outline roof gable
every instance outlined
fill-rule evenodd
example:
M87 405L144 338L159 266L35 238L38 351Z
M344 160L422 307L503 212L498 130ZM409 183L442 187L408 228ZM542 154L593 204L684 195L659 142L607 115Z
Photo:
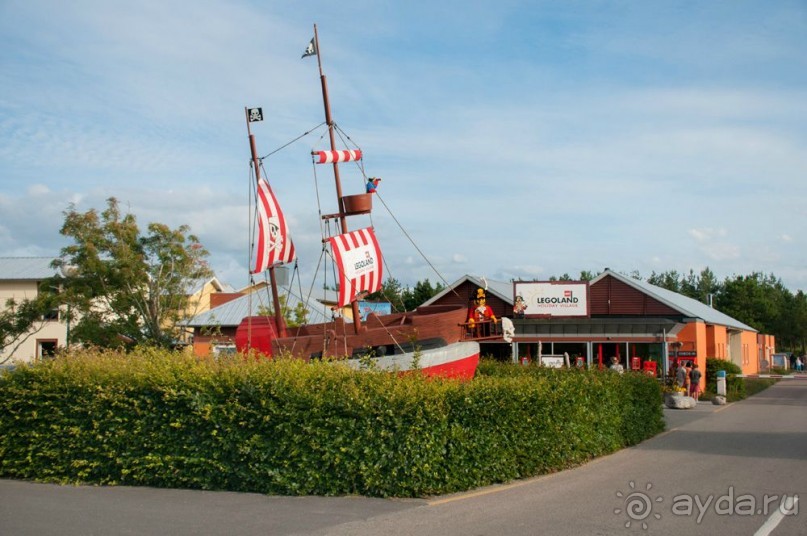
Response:
M505 282L490 280L469 275L466 274L421 305L431 305L442 300L442 298L454 291L465 283L469 283L476 288L485 288L487 293L497 297L509 305L513 305L513 286L512 282ZM465 296L462 296L463 301L463 305L466 305Z
M682 313L669 305L658 300L646 292L619 279L612 277L604 277L589 285L590 315L635 316L680 316Z
M673 310L687 317L698 318L709 324L715 324L746 331L756 332L757 330L711 307L696 300L661 287L656 286L644 281L625 276L608 269L591 281L591 287L609 277L643 293L660 304Z

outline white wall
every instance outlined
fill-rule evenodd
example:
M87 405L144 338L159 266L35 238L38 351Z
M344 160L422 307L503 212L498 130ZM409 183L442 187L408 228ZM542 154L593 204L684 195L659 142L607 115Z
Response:
M8 364L14 362L29 362L38 357L39 346L37 341L56 340L59 347L64 347L66 343L66 324L62 321L53 320L40 322L35 325L34 329L22 343L14 343L0 352L0 363L4 362ZM34 281L0 281L0 310L5 310L8 299L13 298L18 302L24 299L32 299L36 297L38 283Z

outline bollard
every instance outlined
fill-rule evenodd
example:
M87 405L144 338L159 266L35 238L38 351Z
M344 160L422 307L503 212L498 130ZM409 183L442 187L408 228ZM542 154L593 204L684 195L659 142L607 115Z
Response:
M717 391L717 395L722 396L726 396L726 370L718 370L717 373L716 385Z

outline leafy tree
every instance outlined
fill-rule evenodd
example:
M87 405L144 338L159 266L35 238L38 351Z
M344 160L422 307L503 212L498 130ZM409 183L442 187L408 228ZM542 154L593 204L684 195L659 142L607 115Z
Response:
M700 273L696 283L695 295L692 297L704 303L710 303L710 296L713 298L719 290L721 285L716 276L707 266Z
M568 273L564 273L564 274L558 277L559 276L553 276L555 275L549 277L549 281L553 282L558 281L571 281L571 277Z
M629 277L633 278L631 279L641 280L643 279L639 271L638 270L634 270L630 272Z
M161 223L149 223L147 235L141 234L134 215L122 214L116 198L108 198L106 209L100 214L94 209L80 214L72 204L65 214L65 220L60 232L74 242L61 250L61 257L52 264L64 274L50 283L62 288L60 296L64 303L69 303L76 321L70 337L74 340L102 347L128 347L138 344L150 344L162 347L172 347L182 331L178 323L185 318L191 291L195 282L209 277L212 273L205 260L208 253L185 224L174 230Z
M596 278L598 274L594 272L585 270L580 272L580 278L579 276L580 281L590 281Z
M792 330L790 337L790 348L794 351L798 349L801 355L807 354L807 295L802 291L798 291L793 297L788 309L784 313L791 323L787 326Z
M29 339L44 328L47 324L46 316L59 306L57 297L45 284L35 299L25 299L18 301L12 298L8 299L5 304L5 308L0 313L0 364L7 362L18 348Z
M444 290L445 286L438 282L432 285L428 278L423 281L418 281L415 285L411 295L405 303L407 310L413 310L437 294Z
M393 312L401 312L405 310L404 299L404 290L398 280L390 277L383 282L380 290L367 296L367 301L376 302L390 302Z
M413 288L403 288L398 280L389 277L382 285L381 291L368 295L367 301L387 301L391 303L393 311L398 312L414 310L426 301L445 289L445 285L438 283L432 285L428 278L423 281L418 281Z
M735 276L731 278L726 278L716 297L716 306L719 310L764 333L772 333L778 336L784 336L774 329L778 322L778 316L784 303L783 294L786 290L780 281L774 275L766 276L759 272L755 272L747 276Z
M681 278L677 271L673 270L657 274L654 270L647 279L647 282L651 284L677 293L681 293Z
M306 324L310 312L301 301L297 302L294 307L288 307L287 295L279 295L278 299L283 316L286 323L287 327L297 327ZM259 307L257 315L274 317L274 309L272 305Z

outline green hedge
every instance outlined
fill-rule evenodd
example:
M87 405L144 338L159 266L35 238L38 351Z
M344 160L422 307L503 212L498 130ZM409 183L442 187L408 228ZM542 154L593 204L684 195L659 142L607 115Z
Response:
M470 489L474 487L555 471L641 441L664 429L656 381L638 374L546 370L536 367L483 363L475 380L464 382L376 372L357 372L327 363L306 364L296 361L206 363L176 354L144 351L137 355L103 354L76 354L31 366L23 366L0 377L0 476L53 482L137 485L302 495L426 496Z
M706 357L706 390L712 393L717 393L716 383L718 371L722 370L726 371L726 390L727 398L732 401L739 400L746 398L745 384L742 378L736 376L743 373L741 369L738 365L724 359Z

